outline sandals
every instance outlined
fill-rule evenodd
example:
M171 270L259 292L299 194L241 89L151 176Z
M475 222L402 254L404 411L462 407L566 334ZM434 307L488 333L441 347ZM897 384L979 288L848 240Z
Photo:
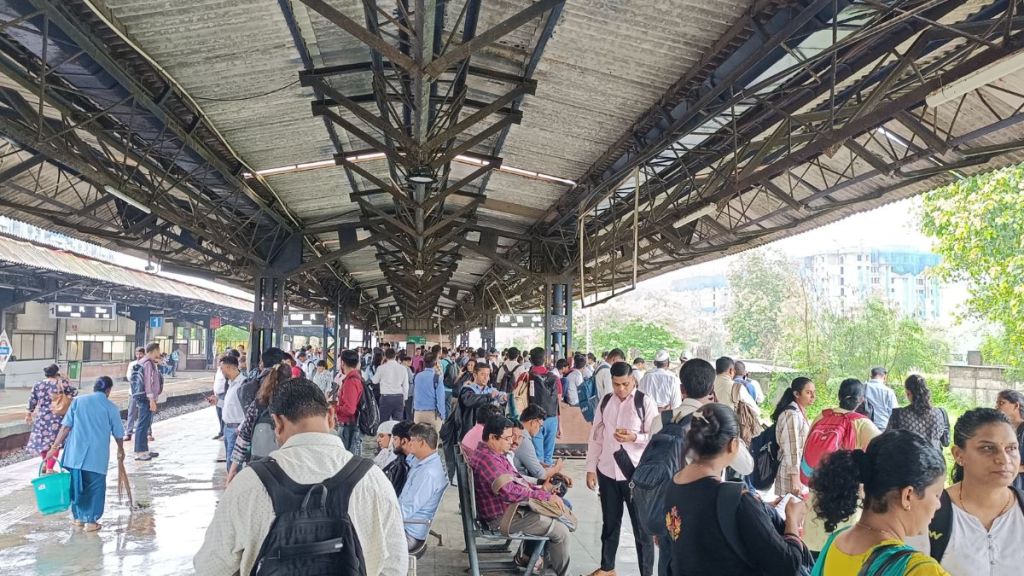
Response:
M84 532L95 532L101 529L102 525L98 523L86 523L84 526Z

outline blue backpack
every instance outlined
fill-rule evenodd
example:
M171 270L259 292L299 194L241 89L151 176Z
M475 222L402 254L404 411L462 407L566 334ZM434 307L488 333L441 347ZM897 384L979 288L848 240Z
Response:
M589 377L583 379L583 383L577 387L580 408L584 418L589 423L593 423L598 401L596 378L597 371ZM600 366L598 370L607 369L607 366Z

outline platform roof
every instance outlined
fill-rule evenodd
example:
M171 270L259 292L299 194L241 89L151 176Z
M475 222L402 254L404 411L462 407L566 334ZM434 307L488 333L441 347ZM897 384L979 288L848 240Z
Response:
M195 320L207 320L212 316L221 317L225 323L247 325L252 315L252 303L247 300L173 279L87 257L64 250L45 246L0 234L0 282L16 292L16 298L23 301L33 300L47 302L104 303L113 302L123 306L138 306L166 310L168 315L178 315Z
M338 299L381 329L429 319L455 330L477 325L488 312L537 308L545 281L566 281L591 302L629 289L638 280L756 246L989 169L1024 160L1024 77L1015 64L1024 39L1024 19L1004 0L743 0L703 1L422 0L406 3L363 1L0 0L0 203L0 212L115 248L158 257L168 269L209 274L247 286L268 270L290 274L289 297L305 306L329 308ZM978 81L988 65L997 71Z

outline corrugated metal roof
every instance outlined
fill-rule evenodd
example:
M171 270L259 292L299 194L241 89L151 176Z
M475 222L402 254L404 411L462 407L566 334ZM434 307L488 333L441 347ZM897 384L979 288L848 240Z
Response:
M0 261L87 278L107 283L113 283L128 287L164 295L174 296L246 311L252 311L252 302L236 297L179 281L82 256L68 251L52 248L5 236L0 236Z

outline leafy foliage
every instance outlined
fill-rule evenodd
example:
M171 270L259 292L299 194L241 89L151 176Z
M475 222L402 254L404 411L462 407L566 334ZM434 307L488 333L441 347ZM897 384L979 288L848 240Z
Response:
M754 250L744 254L728 275L732 301L730 311L724 320L733 341L743 354L752 357L771 359L775 357L779 346L785 302L792 296L797 277L792 265L781 253L764 250Z
M249 340L249 331L236 327L237 326L223 325L215 331L215 349L218 354L223 353L227 348L236 346L240 343L248 346Z
M850 314L843 315L828 311L812 311L808 306L803 316L791 319L788 324L782 345L786 355L798 369L804 371L818 383L850 377L866 380L872 367L883 366L889 370L891 379L900 381L912 372L931 372L939 369L948 357L949 348L942 335L930 332L917 319L902 316L879 300L871 299L862 308Z
M619 348L628 354L630 349L636 349L642 357L651 360L657 351L663 348L673 352L674 358L686 343L662 326L652 322L636 320L626 322L611 321L592 328L591 334L593 350L595 354L615 348ZM581 334L575 333L573 341L582 344ZM573 325L578 330L579 326Z
M937 240L935 250L944 258L937 271L946 280L967 280L969 284L968 310L971 315L995 323L1003 328L1002 340L990 339L986 344L992 360L1006 363L1019 370L1024 364L1019 352L1024 344L1024 166L1016 166L968 178L929 192L924 196L922 230Z

